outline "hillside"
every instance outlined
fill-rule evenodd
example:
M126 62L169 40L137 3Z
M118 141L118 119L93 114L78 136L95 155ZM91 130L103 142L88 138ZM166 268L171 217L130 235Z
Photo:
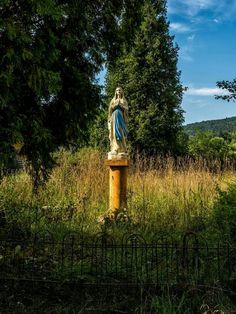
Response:
M184 126L184 129L188 135L193 135L198 131L204 132L207 131L211 131L218 135L223 132L229 132L236 131L236 117L232 117L228 118L215 120L211 120L193 123Z

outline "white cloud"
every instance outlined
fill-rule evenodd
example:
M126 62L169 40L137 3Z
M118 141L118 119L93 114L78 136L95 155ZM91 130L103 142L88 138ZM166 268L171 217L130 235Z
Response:
M190 27L188 25L181 23L170 23L170 30L181 33L183 33L191 31Z
M182 55L180 55L180 58L184 61L189 62L193 62L194 60L192 56L187 53L182 53Z
M189 16L194 16L196 15L202 10L210 9L216 7L215 0L169 0L169 13L179 13L181 12L188 15Z
M219 1L218 9L216 13L217 13L217 20L218 18L220 22L231 20L229 21L235 21L236 17L236 1L234 0L230 0L228 1Z
M180 52L179 55L182 60L188 62L193 62L194 60L192 56L191 55L191 54L193 50L192 46L190 45L185 45L187 46L183 46L180 48Z
M193 34L187 37L188 42L189 41L192 42L195 38L195 34Z
M204 9L207 9L213 6L214 4L215 6L215 1L213 0L180 0L181 2L185 4L190 8L197 11Z
M205 23L205 16L201 16L202 11L207 10L212 15L209 21L217 23L227 20L236 20L236 0L222 0L218 1L214 0L168 0L168 14L175 14L187 17L195 24Z
M200 109L204 108L207 104L207 103L204 99L204 102L201 97L200 99L194 96L186 95L185 96L183 100L183 103L186 108L185 110L188 111L189 108L193 108L193 107L197 108L196 107Z
M197 96L213 96L218 95L227 94L227 92L222 90L223 89L217 88L210 88L206 87L198 88L190 87L185 93L186 95Z

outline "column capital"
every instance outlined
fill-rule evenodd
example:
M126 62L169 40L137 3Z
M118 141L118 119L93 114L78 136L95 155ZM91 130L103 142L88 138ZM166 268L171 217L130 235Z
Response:
M105 165L112 167L116 167L118 166L125 167L129 166L129 160L127 159L116 159L118 160L114 159L110 160L106 159L105 161Z

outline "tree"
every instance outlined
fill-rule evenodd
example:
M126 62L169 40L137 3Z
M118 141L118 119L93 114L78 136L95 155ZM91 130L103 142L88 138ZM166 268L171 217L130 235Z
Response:
M232 80L234 81L219 81L216 83L218 87L224 90L227 90L228 92L227 94L223 95L216 95L215 97L216 99L220 99L227 100L228 102L232 100L233 101L235 101L236 99L236 79Z
M137 30L140 25L142 18L142 7L145 0L124 0L123 5L120 16L117 22L118 29L115 35L116 39L116 45L113 45L112 57L108 58L106 65L108 69L116 68L117 59L118 59L131 49L135 35ZM113 91L109 94L106 92L103 96L101 105L90 125L89 130L89 145L102 148L106 151L109 149L109 143L107 125L108 106L107 105L111 99Z
M138 14L140 21L133 34L131 32L129 41L124 41L120 48L120 53L114 62L108 64L108 70L106 82L106 94L108 99L112 98L115 89L117 85L121 85L124 89L128 99L129 105L129 140L133 151L145 152L151 154L158 152L176 152L177 148L177 136L183 121L183 112L180 107L183 89L180 80L180 74L177 69L178 48L173 43L173 38L169 34L169 26L166 15L166 1L156 1L146 0L139 9ZM121 21L121 30L123 25Z
M207 156L209 149L209 143L210 141L214 136L213 132L209 131L205 132L198 131L195 135L190 137L188 145L190 155L197 156L203 156L207 157Z
M95 119L92 120L90 125L89 132L89 140L88 144L93 147L97 147L101 148L105 151L109 151L109 145L108 130L107 121L108 113L105 107L105 103L102 108L100 108L99 112L96 114Z
M223 160L226 156L230 156L231 155L230 150L230 145L226 140L225 138L219 136L215 136L214 132L208 131L206 132L197 132L195 136L190 137L188 145L190 155L197 156L202 156L210 159L214 158Z
M2 0L0 6L0 92L0 159L4 165L12 151L12 145L18 142L24 143L22 151L28 158L31 163L35 187L41 179L45 179L53 163L52 152L62 145L71 145L79 138L80 144L86 140L88 125L101 104L100 89L95 79L96 75L105 59L109 61L116 52L117 30L117 20L122 11L122 1L82 0L24 0L20 1L10 0Z

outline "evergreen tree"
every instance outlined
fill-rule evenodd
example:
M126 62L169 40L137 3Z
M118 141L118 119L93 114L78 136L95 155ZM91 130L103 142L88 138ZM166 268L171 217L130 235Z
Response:
M140 15L140 23L136 29L132 39L120 45L120 54L115 63L108 64L108 71L106 83L106 90L107 98L111 99L117 84L123 87L129 103L129 141L134 151L144 151L150 154L157 152L177 152L179 145L176 145L178 132L181 130L181 126L183 119L182 111L180 105L182 98L182 86L180 82L180 74L177 69L178 48L173 43L173 38L169 34L169 26L166 15L166 1L156 1L146 0L139 11Z
M52 152L61 145L69 145L79 138L81 143L86 139L88 124L101 103L100 94L100 88L94 79L105 59L111 60L116 51L118 17L122 11L122 1L58 0L2 0L0 4L0 142L0 157L2 164L6 161L13 150L12 145L18 142L24 143L22 151L28 158L32 166L32 171L36 187L41 179L47 177L48 170L53 164Z

